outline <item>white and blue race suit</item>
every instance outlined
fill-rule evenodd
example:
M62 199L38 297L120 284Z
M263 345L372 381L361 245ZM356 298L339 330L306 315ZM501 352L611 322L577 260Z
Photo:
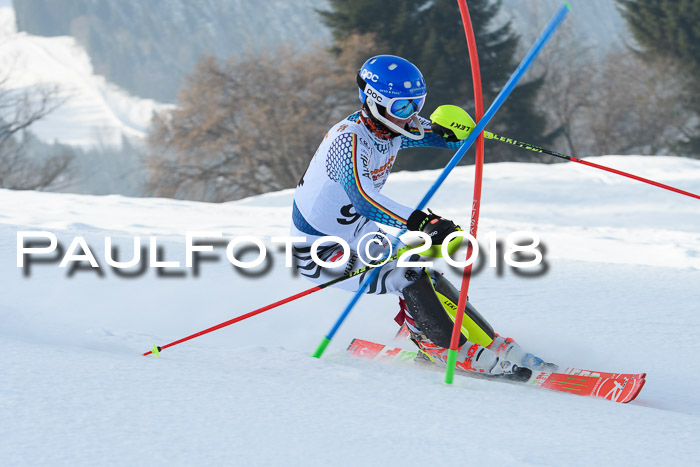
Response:
M293 251L298 271L315 283L322 283L366 266L357 256L360 250L364 261L372 260L364 253L365 243L375 238L384 240L375 242L368 246L370 256L375 257L387 252L393 238L382 231L378 224L404 229L407 221L414 209L394 201L380 192L390 173L400 149L414 147L460 148L462 142L449 142L430 131L430 121L418 116L426 134L420 141L400 136L382 138L367 127L359 111L339 122L330 129L311 160L295 191L291 236L307 237L305 242L295 243ZM323 236L337 236L348 242L351 250L350 258L344 268L331 269L322 267L312 260L310 252L312 242ZM368 293L393 293L401 296L401 290L415 280L416 273L406 274L411 268L397 267L396 260L383 267L376 281L368 287ZM324 243L318 250L318 257L325 261L334 261L342 256L342 247L336 243ZM367 274L360 274L337 285L341 288L354 291L359 288Z

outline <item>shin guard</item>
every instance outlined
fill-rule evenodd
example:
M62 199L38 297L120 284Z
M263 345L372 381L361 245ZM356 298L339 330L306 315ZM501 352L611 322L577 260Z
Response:
M417 327L434 343L445 348L449 348L459 297L459 293L453 285L439 273L434 273L434 281L426 268L425 268L419 279L402 291L408 309L415 321ZM462 327L462 335L460 339L460 347L464 345L467 339L471 342L487 347L494 341L494 331L490 325L469 302L467 302Z

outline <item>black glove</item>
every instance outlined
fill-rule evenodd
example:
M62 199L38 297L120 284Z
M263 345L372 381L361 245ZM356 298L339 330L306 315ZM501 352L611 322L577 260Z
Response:
M408 219L407 224L407 228L412 231L422 231L430 236L433 245L441 245L444 239L453 232L460 230L462 229L452 221L441 217L428 210L429 214L419 210L415 210Z
M431 122L431 129L433 133L444 138L445 141L450 142L456 142L460 141L459 139L451 129L443 127L443 126L435 122Z

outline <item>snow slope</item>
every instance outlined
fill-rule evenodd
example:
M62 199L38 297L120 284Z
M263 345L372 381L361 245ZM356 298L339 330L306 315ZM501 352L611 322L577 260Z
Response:
M0 78L8 77L2 89L21 91L38 86L59 86L61 94L59 98L67 100L64 104L45 118L32 125L32 132L43 141L51 143L55 141L65 144L84 147L109 146L122 146L122 137L141 138L145 136L153 112L165 106L152 100L136 98L94 73L88 53L70 36L44 37L16 32L14 11L9 0L0 0L0 67L3 71Z
M561 364L598 369L648 373L647 384L637 401L627 405L460 377L451 388L442 383L442 373L349 359L344 350L353 336L389 342L395 331L396 298L365 296L320 360L308 357L351 296L341 291L326 289L245 321L163 351L159 359L139 356L155 343L162 345L312 286L284 267L281 255L275 252L273 268L261 277L245 277L229 265L218 247L219 262L203 262L198 276L183 267L167 270L183 277L159 277L152 268L137 278L120 278L104 264L104 238L111 235L125 258L131 256L134 236L156 235L168 261L184 261L184 231L222 231L226 237L287 235L292 190L221 204L0 190L0 401L0 465L465 465L689 465L696 462L700 423L699 367L700 343L700 201L572 163L551 165L504 163L486 165L479 235L485 248L489 231L501 238L518 229L538 233L546 247L546 273L529 278L485 266L473 279L469 299L500 333L515 337L523 346ZM65 249L75 235L84 236L101 266L102 277L94 270L78 270L71 276L56 263L33 264L27 278L16 265L18 230L54 231ZM700 161L667 157L606 156L591 160L700 194ZM429 206L465 226L470 209L474 167L456 168ZM436 171L393 174L384 192L414 205L437 177ZM458 274L452 270L447 276L458 284Z

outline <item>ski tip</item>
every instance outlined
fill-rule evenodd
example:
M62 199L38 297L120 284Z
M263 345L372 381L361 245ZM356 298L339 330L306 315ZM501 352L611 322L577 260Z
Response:
M564 2L564 6L569 10L567 11L571 11L572 9L569 3L570 2Z
M639 394L647 381L643 377L636 382L637 386L634 390L635 391L631 392L627 399L623 401L623 403L627 403L631 402L636 399Z

